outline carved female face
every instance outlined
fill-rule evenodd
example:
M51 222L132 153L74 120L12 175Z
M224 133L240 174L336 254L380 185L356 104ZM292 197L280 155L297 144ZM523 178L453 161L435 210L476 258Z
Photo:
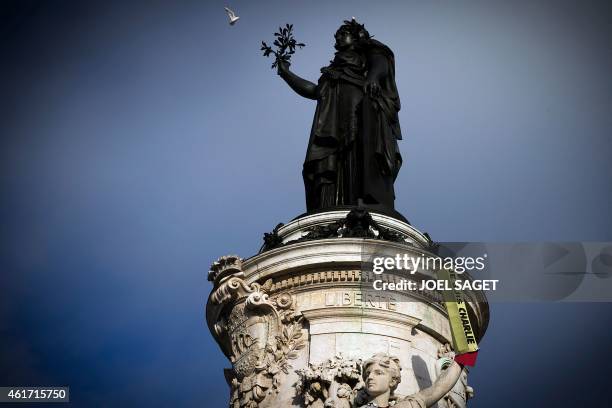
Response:
M395 380L392 375L390 370L376 363L372 363L367 368L366 374L364 379L367 393L371 396L375 397L391 391L391 390L395 385Z
M334 47L338 50L344 50L349 48L355 45L355 39L349 31L340 29L336 32L335 37L336 42Z

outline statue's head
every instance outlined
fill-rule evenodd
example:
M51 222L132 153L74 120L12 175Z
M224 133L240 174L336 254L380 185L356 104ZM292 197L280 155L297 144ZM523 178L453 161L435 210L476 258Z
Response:
M365 390L370 397L375 397L387 393L391 396L401 381L401 369L398 358L385 354L376 354L372 357L364 362L363 369L363 377L365 384Z
M359 46L362 42L370 39L370 36L363 24L359 24L354 18L351 20L345 20L343 25L338 29L335 35L336 42L334 47L338 50L341 50Z
M340 398L350 398L350 397L352 393L352 389L348 384L344 383L342 383L338 388L337 392L337 396Z

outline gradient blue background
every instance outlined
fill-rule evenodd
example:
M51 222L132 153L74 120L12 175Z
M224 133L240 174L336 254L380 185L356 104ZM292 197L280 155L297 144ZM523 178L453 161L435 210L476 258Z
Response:
M204 308L210 285L205 281L209 264L219 256L233 252L247 258L258 250L263 233L305 211L301 171L315 103L298 97L277 77L259 51L260 40L270 40L277 25L292 22L297 39L308 44L294 56L293 70L313 81L332 56L333 34L343 19L355 16L396 54L397 82L403 106L399 115L405 138L400 144L405 163L396 184L396 208L437 241L612 241L612 172L612 14L606 2L528 1L391 1L277 2L236 0L230 4L242 18L234 28L228 25L221 1L5 1L0 2L0 385L70 385L73 406L227 406L228 392L221 370L228 365L204 324ZM491 304L491 323L470 381L477 394L470 407L609 406L612 304Z

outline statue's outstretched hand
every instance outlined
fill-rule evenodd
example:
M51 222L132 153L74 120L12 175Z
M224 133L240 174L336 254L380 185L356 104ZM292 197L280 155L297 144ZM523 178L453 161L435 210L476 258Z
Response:
M280 59L277 63L277 74L281 76L282 76L288 73L289 72L289 68L291 64L289 62L281 60Z
M380 96L382 91L380 85L374 80L366 80L365 84L364 85L364 93L369 96L373 98L374 97Z

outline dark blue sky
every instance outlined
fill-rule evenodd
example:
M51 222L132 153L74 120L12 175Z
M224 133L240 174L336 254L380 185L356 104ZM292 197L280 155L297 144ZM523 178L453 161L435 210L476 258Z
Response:
M220 255L235 253L247 258L258 250L263 233L305 211L301 171L315 103L297 97L281 82L259 51L260 40L270 40L278 24L293 23L296 37L308 45L293 58L293 70L313 81L332 56L333 34L343 19L354 16L395 52L398 88L403 102L400 118L405 140L399 143L405 162L396 184L396 209L438 241L612 241L612 32L610 7L604 2L530 1L437 1L231 2L242 19L232 28L227 23L222 2L190 1L87 2L26 0L1 2L0 59L0 385L71 385L73 406L224 406L228 394L221 370L228 365L205 327L203 310L210 287L205 279L209 264ZM478 362L469 379L477 394L472 407L523 407L608 406L611 304L537 304L493 304L491 321Z

